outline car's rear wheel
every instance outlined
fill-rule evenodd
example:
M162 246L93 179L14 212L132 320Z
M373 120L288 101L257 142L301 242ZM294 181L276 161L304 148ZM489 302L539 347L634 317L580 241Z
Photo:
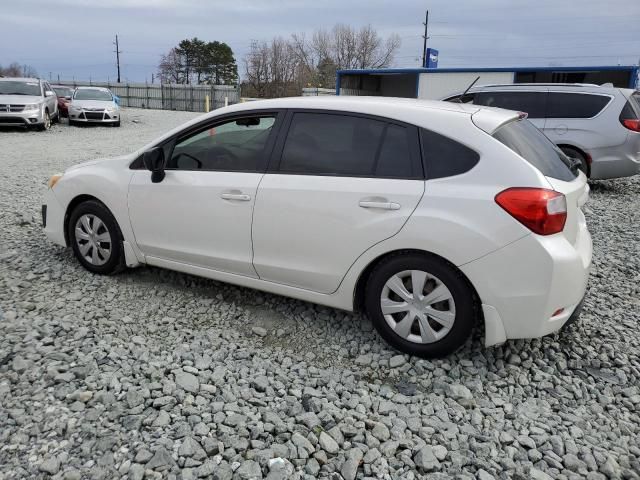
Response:
M52 121L49 113L48 110L45 110L43 123L39 125L39 129L42 131L50 130Z
M575 159L580 162L579 168L588 178L590 174L589 170L589 166L586 157L578 150L568 146L562 146L561 149L565 155Z
M124 254L122 235L115 219L111 213L102 203L95 201L86 201L77 206L70 215L68 225L68 237L75 255L81 264L89 271L100 274L112 274L125 269Z
M442 260L434 256L417 253L395 254L381 261L371 273L366 287L365 300L367 312L373 324L382 337L395 348L405 353L426 358L443 356L453 352L463 345L470 335L475 321L476 310L473 290L459 271Z

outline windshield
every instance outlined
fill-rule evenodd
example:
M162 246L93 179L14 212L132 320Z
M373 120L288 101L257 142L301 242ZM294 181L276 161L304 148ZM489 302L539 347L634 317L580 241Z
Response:
M66 87L52 87L54 91L58 97L64 97L71 96L73 92L74 91L70 88Z
M565 181L572 181L578 174L577 169L575 173L571 170L573 162L539 130L528 120L524 119L519 121L512 121L499 128L492 136L498 140L539 170L543 175Z
M38 82L18 81L0 81L0 95L18 95L41 96L40 86Z
M90 100L111 101L112 97L111 93L107 91L95 89L78 89L75 94L74 99L81 100Z

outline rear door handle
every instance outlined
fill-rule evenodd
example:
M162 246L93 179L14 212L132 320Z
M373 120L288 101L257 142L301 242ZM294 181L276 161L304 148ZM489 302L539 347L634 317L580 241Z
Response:
M222 193L220 198L227 200L246 201L250 201L251 197L250 196L246 194L226 193Z
M388 210L399 210L401 207L401 205L397 203L391 202L364 201L363 201L359 201L359 206L363 208L379 209Z

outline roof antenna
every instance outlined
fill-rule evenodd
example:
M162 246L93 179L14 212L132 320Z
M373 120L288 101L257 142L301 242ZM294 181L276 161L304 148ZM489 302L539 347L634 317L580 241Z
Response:
M458 103L463 103L462 100L462 99L476 83L480 78L480 76L477 76L474 81L470 84L460 97L458 97Z

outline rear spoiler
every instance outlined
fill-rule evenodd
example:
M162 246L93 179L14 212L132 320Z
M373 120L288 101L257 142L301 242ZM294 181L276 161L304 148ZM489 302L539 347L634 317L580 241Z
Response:
M510 122L527 118L527 113L523 112L514 112L507 110L496 108L488 108L481 108L471 115L471 119L475 126L489 134L492 135L502 126Z

